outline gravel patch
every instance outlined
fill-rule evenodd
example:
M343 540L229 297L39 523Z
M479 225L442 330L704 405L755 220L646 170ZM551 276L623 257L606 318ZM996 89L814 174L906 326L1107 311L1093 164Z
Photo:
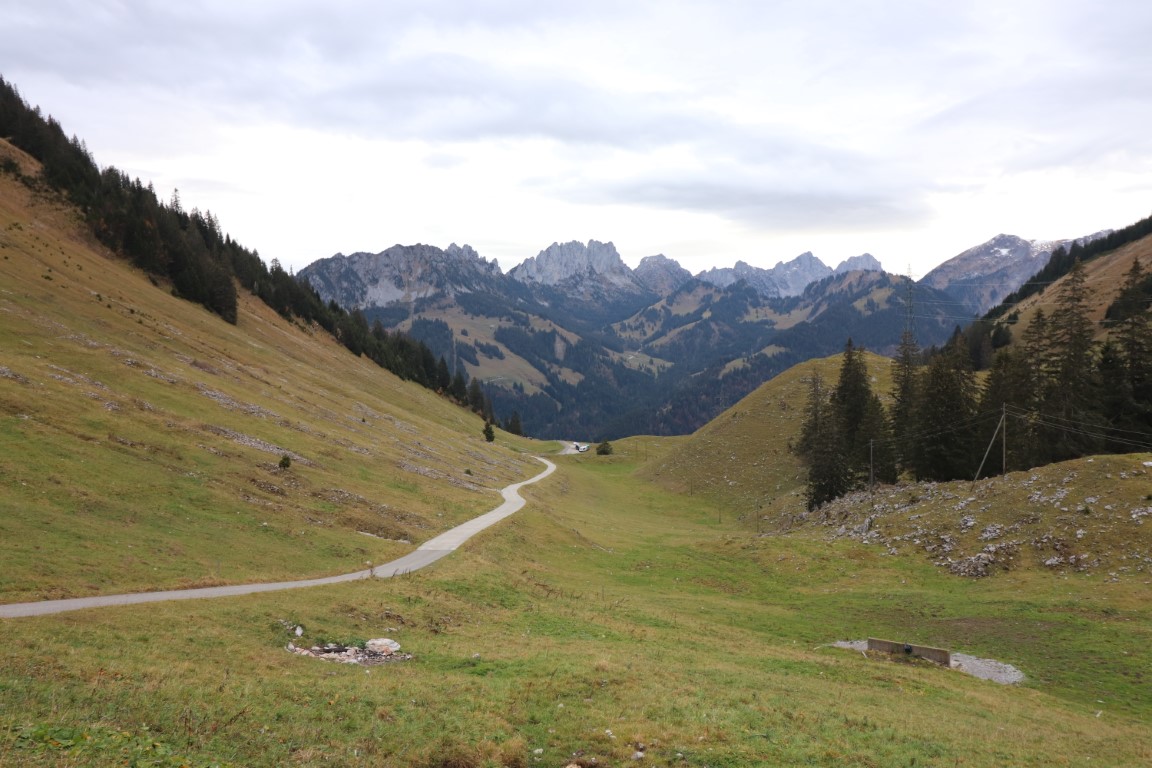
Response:
M1014 684L1022 682L1025 678L1024 674L1019 670L1011 665L994 660L980 658L960 653L951 653L951 668L981 679L989 680L1002 684ZM854 641L838 641L830 644L834 647L855 650L866 654L867 648L867 640L856 640Z

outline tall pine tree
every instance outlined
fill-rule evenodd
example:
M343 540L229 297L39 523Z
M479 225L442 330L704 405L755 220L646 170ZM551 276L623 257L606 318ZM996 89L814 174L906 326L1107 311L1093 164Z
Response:
M831 395L841 439L851 471L858 476L868 466L867 437L862 437L860 428L871 393L863 351L855 347L850 337L846 343L842 357L838 381Z
M1102 446L1098 435L1104 432L1105 422L1100 406L1101 392L1093 336L1094 329L1089 310L1090 291L1087 286L1083 265L1077 260L1062 282L1049 325L1052 350L1052 376L1040 408L1041 418L1046 420L1044 443L1048 450L1047 461L1058 461L1099 452Z
M934 356L922 376L920 386L923 396L918 399L915 422L917 429L912 466L917 478L943 481L968 477L976 468L974 434L971 428L972 419L976 413L976 386L967 347L961 336L957 333L941 353Z
M1116 402L1106 415L1112 430L1152 433L1152 297L1150 293L1152 278L1145 272L1139 259L1135 259L1126 276L1117 300L1110 309L1111 319L1115 328L1116 362L1120 367L1122 380L1105 382L1105 390ZM1121 387L1121 396L1117 397L1114 390Z
M906 328L902 335L895 359L892 364L892 393L891 428L895 442L896 459L902 469L911 470L913 454L913 436L916 431L914 420L916 408L916 387L918 364L920 351L914 335L910 328Z
M884 410L878 398L872 391L863 348L854 347L850 338L846 343L837 384L831 395L841 441L854 486L859 487L875 476L885 482L892 482L895 478L895 465L892 450L891 430ZM878 475L876 467L878 457L881 464Z
M815 374L809 382L809 390L800 437L793 450L807 467L806 503L809 510L815 509L847 492L852 487L852 474L848 467L842 442L836 412L821 376Z

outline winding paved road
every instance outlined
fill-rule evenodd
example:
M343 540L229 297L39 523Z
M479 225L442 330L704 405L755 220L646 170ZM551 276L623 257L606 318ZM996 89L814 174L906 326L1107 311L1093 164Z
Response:
M540 457L535 457L547 466L544 471L528 480L505 487L501 492L504 502L493 510L458 526L426 542L410 554L385 564L353 573L317 579L272 583L264 583L180 590L126 594L0 605L0 619L42 615L99 607L176 600L223 597L324 585L375 577L384 578L405 574L425 567L449 554L474 535L516 512L524 506L525 500L518 494L521 487L543 480L556 470L556 465Z

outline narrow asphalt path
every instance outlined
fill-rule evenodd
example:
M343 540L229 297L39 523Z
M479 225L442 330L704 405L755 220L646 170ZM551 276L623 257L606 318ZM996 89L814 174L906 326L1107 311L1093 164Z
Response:
M44 615L91 608L164 601L224 597L325 585L376 577L385 578L404 574L426 567L449 554L474 535L518 511L526 502L518 493L522 487L542 480L555 471L557 465L540 457L535 457L547 466L544 471L528 480L505 487L501 492L504 502L493 510L458 526L426 542L410 554L385 564L353 573L323 578L285 582L252 584L102 596L0 605L0 618L11 618Z

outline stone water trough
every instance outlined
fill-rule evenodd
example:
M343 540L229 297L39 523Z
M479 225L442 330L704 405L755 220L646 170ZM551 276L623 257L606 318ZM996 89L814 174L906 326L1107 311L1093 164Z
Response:
M873 638L867 638L867 649L872 650L926 659L950 668L952 661L950 650L927 646L897 642L893 641Z

